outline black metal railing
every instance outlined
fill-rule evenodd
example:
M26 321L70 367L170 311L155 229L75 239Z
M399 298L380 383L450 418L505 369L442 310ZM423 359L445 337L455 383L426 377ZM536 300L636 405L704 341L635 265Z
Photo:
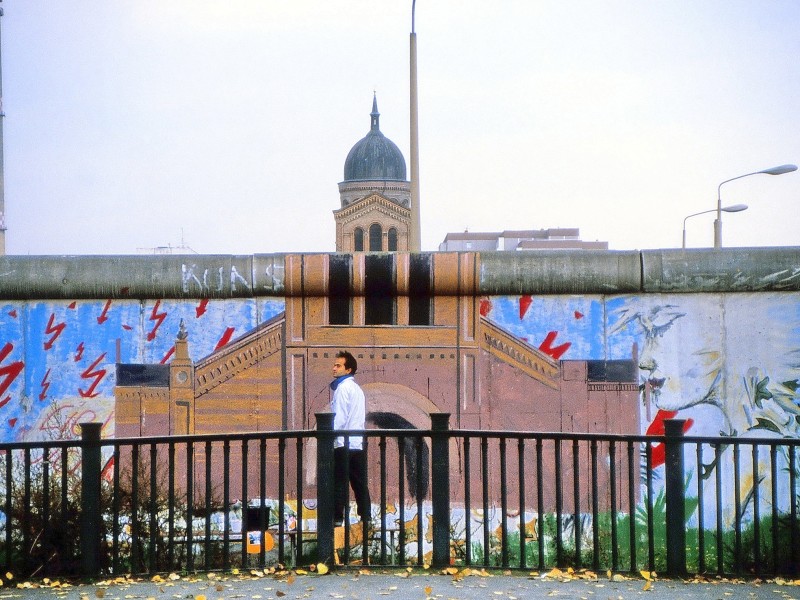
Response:
M556 566L599 571L776 575L796 575L800 564L800 536L797 438L683 437L683 421L666 421L665 436L648 436L449 430L449 414L433 414L431 430L353 430L343 435L364 435L373 504L372 518L367 524L346 518L344 528L334 528L332 493L334 483L332 415L317 414L317 430L303 431L100 440L99 424L83 424L81 440L0 444L0 567L19 576L94 576L105 574L280 568L315 564L446 565L546 570Z

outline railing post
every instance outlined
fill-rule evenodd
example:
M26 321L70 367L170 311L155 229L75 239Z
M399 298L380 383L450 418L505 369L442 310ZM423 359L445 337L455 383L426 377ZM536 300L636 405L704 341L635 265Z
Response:
M450 472L449 445L449 423L450 413L431 413L432 442L432 458L431 475L433 542L432 566L437 567L448 566L450 561L450 494L449 490Z
M685 503L683 446L683 429L686 421L681 419L668 419L664 421L665 431L665 473L666 527L667 574L672 577L677 577L685 575L687 570L686 560Z
M100 443L101 423L81 423L81 536L80 540L82 573L84 577L90 578L98 576L100 571L101 528L102 510L100 498L101 464L101 450Z
M327 565L332 565L334 561L334 497L334 456L333 413L316 413L317 434L317 548L319 561Z

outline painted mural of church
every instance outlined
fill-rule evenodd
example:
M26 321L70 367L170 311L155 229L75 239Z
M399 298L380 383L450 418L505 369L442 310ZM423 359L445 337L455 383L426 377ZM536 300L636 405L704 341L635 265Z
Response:
M287 296L285 311L204 358L190 361L191 331L179 333L174 356L169 364L118 365L115 393L117 437L314 428L315 413L329 410L331 366L338 349L349 349L359 361L357 379L366 392L369 414L393 413L415 428L428 429L432 412L450 412L452 428L468 429L638 433L640 425L637 357L626 360L559 360L564 348L544 342L537 348L484 317L487 301L468 296L438 296L423 293L433 279L440 285L468 285L477 274L479 255L440 253L426 255L357 253L350 255L290 255L286 257L286 285L340 287L344 293L332 296Z

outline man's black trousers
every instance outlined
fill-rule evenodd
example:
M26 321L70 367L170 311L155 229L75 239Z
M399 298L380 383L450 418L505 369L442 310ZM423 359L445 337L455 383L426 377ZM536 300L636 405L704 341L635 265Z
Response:
M347 497L347 484L348 478L356 500L358 513L362 520L369 520L371 513L371 502L368 488L366 456L363 450L348 449L344 447L334 448L334 471L335 475L334 504L334 520L338 522L344 520Z

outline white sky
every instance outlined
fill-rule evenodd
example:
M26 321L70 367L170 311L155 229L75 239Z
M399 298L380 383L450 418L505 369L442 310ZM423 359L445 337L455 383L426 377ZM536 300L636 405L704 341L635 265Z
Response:
M373 90L377 90L382 131L400 147L409 164L408 64L411 0L4 0L2 54L7 250L9 254L126 254L150 247L185 244L204 254L335 250L333 210L339 207L338 187L347 151L368 132ZM419 72L422 249L435 251L447 232L579 227L583 240L608 240L611 249L680 248L683 218L716 207L717 184L738 175L800 160L800 3L796 0L495 0L418 0L416 8ZM800 245L800 171L780 176L759 175L722 185L722 204L748 203L749 211L723 215L724 246ZM713 213L687 220L687 246L711 246Z

